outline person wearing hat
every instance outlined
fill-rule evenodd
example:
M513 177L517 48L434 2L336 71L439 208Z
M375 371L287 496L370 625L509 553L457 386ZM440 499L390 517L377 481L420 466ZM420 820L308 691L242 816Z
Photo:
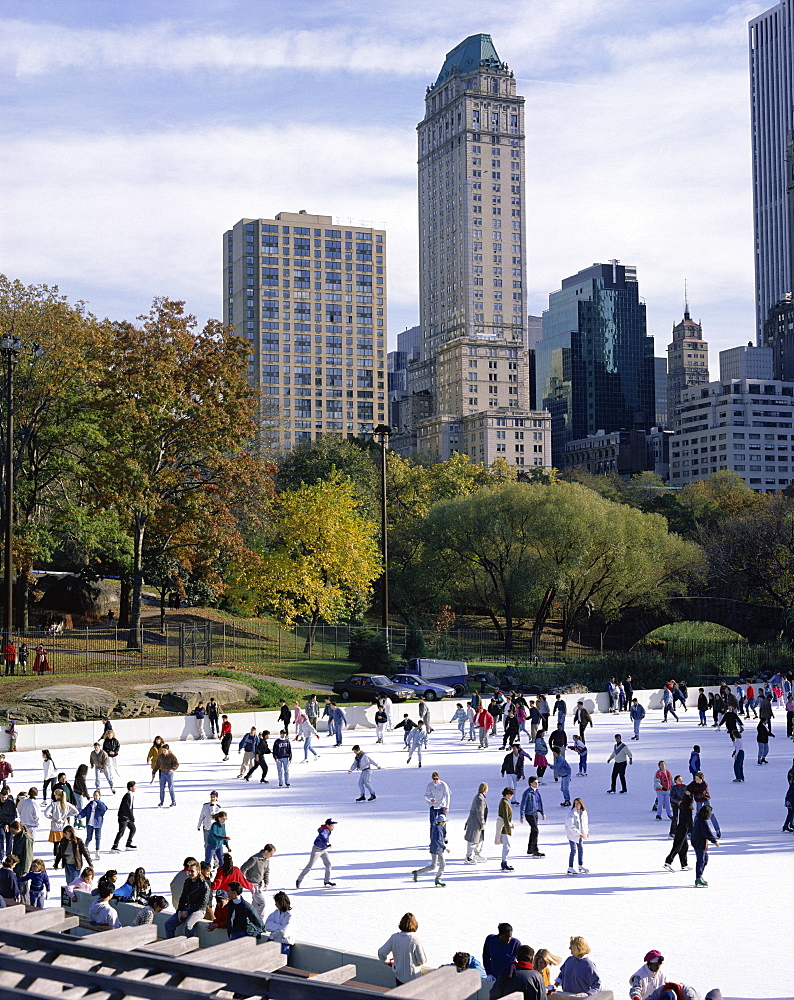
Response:
M661 970L661 966L664 960L663 955L657 950L651 950L644 957L644 965L631 976L629 982L629 997L633 1000L646 1000L653 992L664 984L665 978Z
M449 852L446 837L446 817L443 813L437 816L435 824L431 831L430 848L431 860L429 864L418 870L412 872L413 879L416 883L420 874L431 872L438 866L438 872L435 878L435 885L444 888L446 884L441 881L445 866L444 854Z
M648 1000L701 1000L701 994L694 988L681 983L671 983L665 982L662 986L649 995ZM712 990L712 1000L717 1000L714 996Z
M317 859L321 859L325 868L324 886L334 888L336 884L331 879L332 866L327 853L331 846L330 837L336 824L335 820L328 818L318 829L317 836L313 843L310 859L298 877L295 884L298 890L304 878L314 865Z
M366 792L369 791L369 801L375 800L376 796L370 783L370 772L373 766L380 771L381 767L374 760L362 751L360 745L354 745L352 749L354 753L354 761L347 774L350 774L355 770L359 770L359 790L360 794L356 801L360 802L366 800Z

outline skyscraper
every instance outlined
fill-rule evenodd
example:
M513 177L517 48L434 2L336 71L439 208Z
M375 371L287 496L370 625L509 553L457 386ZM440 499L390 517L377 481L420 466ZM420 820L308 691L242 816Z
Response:
M467 419L477 413L506 419L505 427L525 427L514 422L528 418L531 412L526 324L524 185L524 99L517 95L514 75L499 57L489 34L474 34L449 51L435 83L426 89L424 118L418 126L421 363L413 372L430 390L434 399L432 419L417 436L418 447L432 456L444 458L474 432L467 430ZM516 452L512 447L504 456L518 465Z
M684 388L694 385L706 384L709 380L708 355L708 344L703 340L701 324L692 320L689 311L688 302L685 302L683 320L672 327L672 342L668 345L667 374L667 409L671 425Z
M782 0L773 7L749 22L749 52L751 93L755 276L756 294L757 342L763 344L763 328L771 307L783 300L784 294L792 291L790 230L787 197L787 169L786 156L789 133L794 125L794 0Z
M539 406L550 411L552 420L552 456L555 467L563 467L565 443L594 435L598 431L649 430L655 419L654 385L655 375L653 339L647 335L645 305L639 298L636 268L613 261L607 264L595 264L563 280L561 289L549 295L549 308L543 314L543 339L536 344L536 395Z
M249 379L260 396L260 447L266 450L285 450L325 433L349 437L371 432L373 425L386 421L386 235L382 230L334 224L331 216L281 212L272 219L241 219L223 238L224 286L224 321L250 343Z

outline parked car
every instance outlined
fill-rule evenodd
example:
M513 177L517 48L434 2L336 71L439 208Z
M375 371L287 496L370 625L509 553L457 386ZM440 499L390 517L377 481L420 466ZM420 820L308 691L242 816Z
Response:
M341 681L335 682L332 687L333 692L345 701L352 700L368 701L388 696L395 702L400 702L417 696L414 689L404 685L393 683L387 676L364 673L356 673Z
M410 673L401 673L393 676L392 680L395 684L411 686L417 694L423 696L428 702L455 695L455 689L449 685L428 681L416 674Z

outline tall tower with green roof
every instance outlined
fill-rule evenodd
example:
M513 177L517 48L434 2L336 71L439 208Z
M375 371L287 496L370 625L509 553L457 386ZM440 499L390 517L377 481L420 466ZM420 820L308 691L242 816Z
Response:
M465 39L448 53L436 81L426 89L424 118L418 125L419 236L420 242L420 321L424 374L432 384L434 403L433 423L419 431L419 448L438 458L458 449L483 462L489 455L472 451L474 415L480 413L505 420L504 428L529 415L530 395L526 308L525 147L524 98L517 94L514 75L499 56L489 34L476 34ZM519 464L511 448L504 457Z

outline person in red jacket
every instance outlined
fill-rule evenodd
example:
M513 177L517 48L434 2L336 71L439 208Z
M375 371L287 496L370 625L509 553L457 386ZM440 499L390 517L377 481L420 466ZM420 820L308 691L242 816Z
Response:
M481 704L476 713L475 718L475 724L479 731L479 748L488 748L488 735L494 724L494 719L492 714Z
M215 878L212 884L212 892L217 893L226 890L228 883L234 881L239 882L242 887L248 890L253 894L254 887L250 881L243 875L241 871L233 862L232 855L228 852L224 855L223 862L216 872Z
M229 759L229 751L232 740L232 727L227 715L222 715L221 736L221 748L224 755L223 760L225 761Z

